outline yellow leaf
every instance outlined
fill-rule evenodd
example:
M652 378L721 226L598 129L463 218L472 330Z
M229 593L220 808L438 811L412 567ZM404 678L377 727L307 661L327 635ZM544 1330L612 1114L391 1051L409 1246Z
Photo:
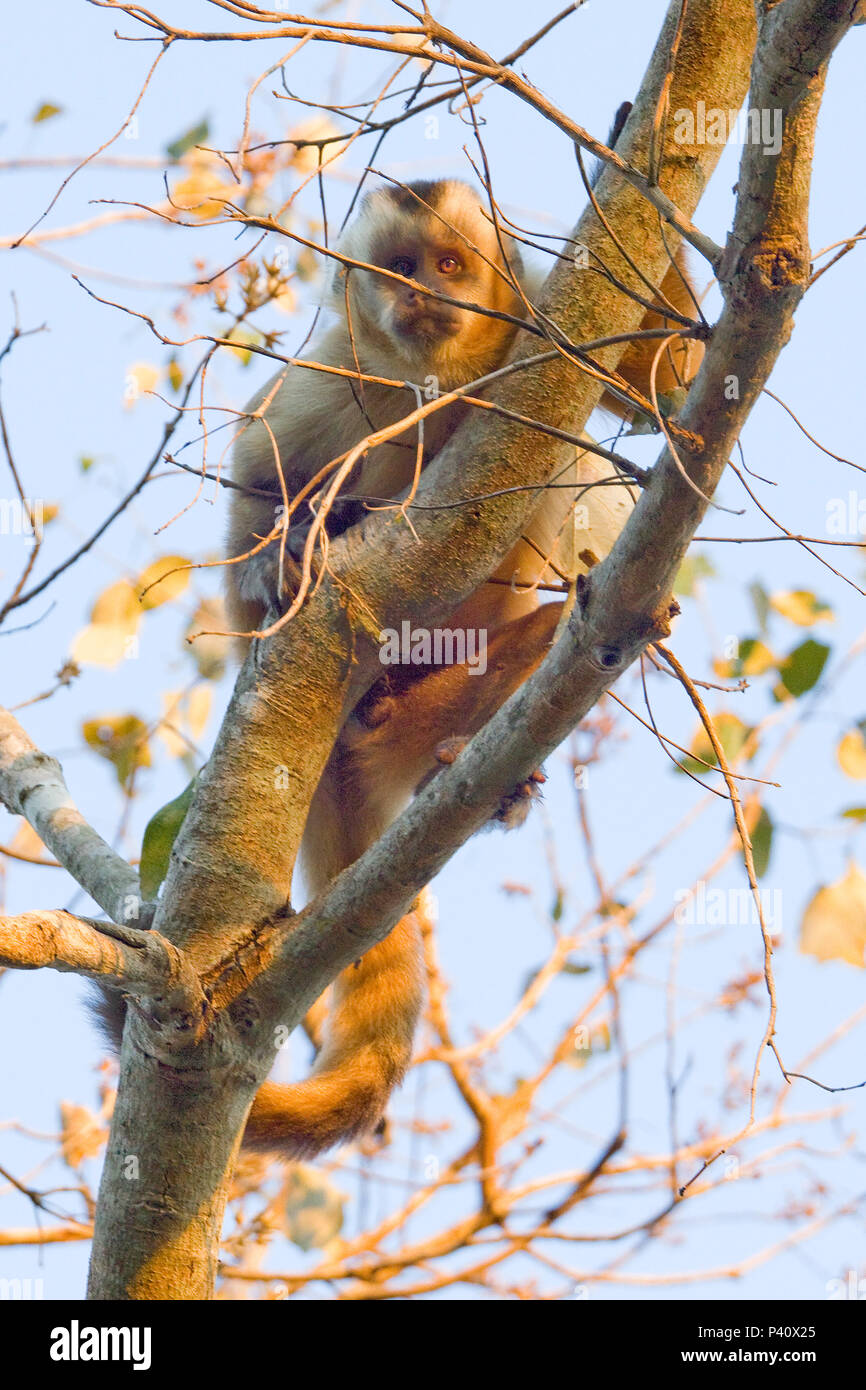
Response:
M107 1137L108 1131L91 1111L85 1107L62 1101L60 1105L62 1150L64 1160L72 1169L77 1169L86 1158L95 1157L100 1151Z
M772 651L762 642L756 639L748 645L744 643L741 655L741 669L743 675L760 675L776 666L777 660Z
M224 211L225 200L236 200L240 185L226 180L227 167L215 156L205 151L192 149L183 154L181 162L189 172L172 186L172 200L175 205L188 212L196 219L204 221L220 216Z
M135 768L151 766L151 757L147 734L147 725L137 716L130 714L121 715L109 714L85 721L82 727L82 734L87 744L114 765L120 784L125 785Z
M760 676L778 665L778 660L770 649L759 639L749 638L739 643L737 655L729 659L717 659L713 661L713 670L721 679L735 679L746 676Z
M178 730L182 727L183 719L181 708L183 691L168 691L161 694L162 716L157 731L159 737L171 757L182 757L189 749L189 745Z
M146 363L136 363L128 369L125 379L124 398L124 408L131 409L143 395L156 390L160 379L160 370L156 366Z
M116 623L89 624L77 634L71 647L71 656L78 664L114 668L122 661L137 654L137 638L129 625Z
M122 580L110 586L99 595L92 607L90 624L79 632L72 645L71 656L78 663L113 668L122 660L138 653L134 637L141 619L142 609L133 586L128 581Z
M211 710L212 691L210 686L202 684L195 687L190 691L167 692L162 695L163 716L158 730L159 736L172 757L181 757L190 752L204 730Z
M726 711L721 711L713 715L713 723L718 740L728 761L733 763L738 758L745 743L752 730L738 716ZM701 725L693 737L689 746L692 757L683 759L683 766L689 771L697 775L706 771L705 764L716 766L716 756L705 729Z
M844 735L837 746L836 753L837 762L847 777L857 780L866 779L866 742L860 728L849 731Z
M186 633L187 639L201 632L188 646L188 650L201 676L210 680L219 680L224 673L229 651L230 638L220 635L220 629L225 629L227 622L222 602L218 599L205 599L200 605L193 617Z
M274 297L272 302L277 309L282 312L289 315L293 314L297 308L297 297L294 291L290 285L286 284L280 288Z
M866 945L866 877L858 866L852 861L845 876L834 884L819 889L804 912L800 930L800 950L821 960L839 959L861 968L864 964L864 949Z
M404 51L410 52L414 50L416 55L413 61L423 68L428 67L430 60L424 55L429 53L432 59L435 55L435 49L430 39L425 34L403 34L395 37L397 42Z
M797 625L808 627L819 621L835 621L835 616L829 606L816 598L815 593L799 590L776 593L770 597L770 604L773 609Z
M62 113L64 108L52 102L46 101L39 106L31 119L34 124L41 123L54 117Z
M228 341L236 345L225 349L239 358L244 366L248 365L253 356L247 344L258 346L262 343L261 335L250 329L235 327L225 336Z
M315 254L311 249L304 247L298 251L295 266L297 276L303 283L316 279L320 271L320 264Z
M93 604L90 615L91 622L95 624L105 623L126 624L133 632L138 624L141 614L141 607L134 586L125 579L110 586L101 593Z
M210 714L212 703L212 689L207 685L196 685L190 692L187 704L187 717L190 730L195 738L199 738L204 731Z
M319 140L340 134L339 127L327 116L321 115L312 117L291 129L288 136L288 140ZM302 174L315 173L319 165L319 146L309 145L292 152L291 165ZM337 141L332 144L322 147L322 160L333 163L343 153L344 141Z
M138 578L138 591L141 595L141 604L144 609L152 609L172 600L186 589L190 578L189 561L185 556L161 556L145 569Z

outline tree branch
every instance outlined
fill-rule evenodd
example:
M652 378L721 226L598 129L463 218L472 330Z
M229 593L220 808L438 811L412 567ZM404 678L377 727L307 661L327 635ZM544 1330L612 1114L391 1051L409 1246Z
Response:
M153 906L143 902L138 875L85 820L71 799L59 762L37 748L11 713L0 707L0 799L12 813L24 816L45 844L76 881L113 920L148 925Z
M159 934L78 916L61 909L30 912L11 917L0 917L0 966L24 970L45 968L74 973L115 986L134 996L147 996L166 1009L188 1015L203 1015L204 998L200 982L180 951Z

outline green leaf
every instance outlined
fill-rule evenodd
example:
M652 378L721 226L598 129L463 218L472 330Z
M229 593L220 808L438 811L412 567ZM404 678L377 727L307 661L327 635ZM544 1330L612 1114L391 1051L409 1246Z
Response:
M716 572L713 565L703 553L698 552L685 558L674 582L674 592L680 596L689 597L693 596L699 583L702 579L714 577Z
M757 638L745 638L740 642L737 656L727 663L729 675L735 677L759 676L777 667L777 659L772 651L764 642Z
M174 354L170 359L167 366L167 374L172 389L176 392L180 391L184 381L183 369Z
M673 418L682 410L688 396L688 388L684 386L673 388L669 393L658 393L657 397L661 416L665 418Z
M291 1241L305 1251L324 1248L339 1235L343 1225L345 1196L334 1185L326 1175L309 1165L299 1163L292 1166L284 1191L283 1230Z
M658 393L657 398L659 413L663 419L674 418L682 410L688 395L688 387L677 387L668 393ZM655 416L636 409L629 428L625 432L625 438L660 433L660 427Z
M634 416L629 427L625 432L625 437L633 437L660 433L660 428L654 416L650 416L639 410L635 410Z
M201 122L192 127L164 148L168 157L173 160L178 160L190 149L204 142L210 136L210 127L208 118L204 118Z
M140 878L143 897L149 901L155 899L168 870L171 851L192 800L197 780L197 775L178 797L158 810L148 823L144 833L140 866Z
M753 582L749 587L749 592L761 632L765 634L767 630L767 626L770 609L770 601L769 594L759 582Z
M768 867L771 853L774 830L772 821L766 810L762 808L758 820L754 829L751 833L751 837L754 865L757 878L762 878L766 872Z
M753 728L729 712L723 711L713 716L713 723L717 737L728 762L735 762ZM708 771L705 763L712 767L717 766L717 758L705 730L701 724L690 744L690 751L693 756L681 758L682 770L700 776Z
M808 638L792 651L779 668L782 686L791 696L798 697L806 693L816 685L822 674L831 650L830 646Z

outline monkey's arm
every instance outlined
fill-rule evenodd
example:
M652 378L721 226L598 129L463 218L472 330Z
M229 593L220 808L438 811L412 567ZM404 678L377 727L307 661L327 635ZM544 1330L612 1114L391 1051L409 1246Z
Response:
M232 490L225 554L234 562L225 566L226 601L229 623L234 632L252 632L261 626L267 612L279 613L292 586L285 582L293 560L300 557L311 514L306 499L286 515L301 490L358 438L360 413L346 378L311 368L289 365L274 375L249 401L233 448L232 479L248 492ZM314 349L317 362L339 366L340 345L337 334L331 330ZM353 523L360 510L336 503L328 527L333 535ZM288 519L282 591L279 583L281 547L279 537L263 548L259 543Z

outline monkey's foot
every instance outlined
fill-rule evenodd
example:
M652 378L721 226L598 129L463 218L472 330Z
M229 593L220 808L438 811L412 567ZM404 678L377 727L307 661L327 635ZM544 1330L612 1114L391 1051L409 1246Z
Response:
M539 769L532 773L529 778L518 784L502 798L499 806L490 818L490 825L499 824L510 830L524 822L533 802L541 798L540 786L547 781L545 774ZM429 770L415 790L419 791L441 772L442 768L452 764L469 741L469 736L452 736L440 742L434 750L434 756L439 766Z
M548 780L542 770L536 769L527 780L519 784L503 798L497 810L491 818L491 823L501 823L508 829L515 828L524 822L534 802L541 799L540 787Z

